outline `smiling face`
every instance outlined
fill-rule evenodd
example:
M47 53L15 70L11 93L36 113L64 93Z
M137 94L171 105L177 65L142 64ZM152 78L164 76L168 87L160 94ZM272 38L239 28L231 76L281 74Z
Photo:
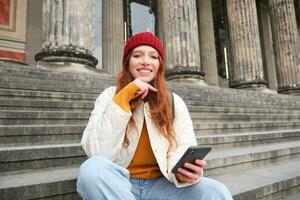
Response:
M144 46L139 46L134 49L133 48L132 54L130 58L129 65L129 70L131 74L134 78L138 78L143 81L148 83L152 81L156 76L159 69L159 64L160 66L159 59L159 53L153 48L149 46L143 45Z

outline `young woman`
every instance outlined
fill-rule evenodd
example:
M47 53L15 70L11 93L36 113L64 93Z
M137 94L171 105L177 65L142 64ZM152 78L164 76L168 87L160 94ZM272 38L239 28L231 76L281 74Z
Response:
M149 32L143 32L135 35L128 40L124 49L123 60L123 68L116 82L116 87L110 87L103 91L97 99L90 118L82 138L82 146L89 158L81 165L77 185L77 191L83 199L93 200L108 199L116 200L147 199L190 199L205 200L232 199L228 189L221 183L215 180L203 177L203 169L207 163L203 160L197 160L193 163L185 163L184 168L179 168L176 175L170 171L188 147L196 144L192 123L188 110L184 102L178 95L174 94L174 113L172 113L172 107L169 101L167 84L164 75L164 49L159 39Z

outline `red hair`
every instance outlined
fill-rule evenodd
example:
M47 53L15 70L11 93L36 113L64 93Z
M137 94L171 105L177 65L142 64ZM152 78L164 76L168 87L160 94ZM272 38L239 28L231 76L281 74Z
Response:
M167 84L164 73L164 65L159 54L159 68L156 76L152 82L150 83L153 87L157 89L157 92L151 92L150 90L146 98L148 99L150 112L152 119L154 123L162 135L168 140L171 147L173 147L177 145L173 128L173 117L171 105L168 95L168 89ZM129 63L132 53L131 51L124 60L123 67L116 81L116 87L117 85L116 93L120 91L124 87L135 79L131 74L129 70ZM130 103L130 107L133 114L127 126L133 127L135 127L135 122L133 117L135 109L139 103L140 99L135 97ZM128 138L127 131L126 132L123 144L125 147L129 147L129 142Z

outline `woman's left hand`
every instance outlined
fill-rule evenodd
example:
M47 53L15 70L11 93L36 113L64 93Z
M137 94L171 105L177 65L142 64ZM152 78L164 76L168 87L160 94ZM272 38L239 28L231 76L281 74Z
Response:
M203 169L207 164L205 160L200 160L198 159L194 162L196 163L185 163L184 165L185 169L183 168L178 168L178 170L176 171L180 172L176 174L176 178L180 181L182 182L193 183L203 176Z

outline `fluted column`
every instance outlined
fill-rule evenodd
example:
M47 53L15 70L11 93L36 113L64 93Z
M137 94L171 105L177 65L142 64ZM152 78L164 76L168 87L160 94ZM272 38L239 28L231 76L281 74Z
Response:
M49 0L43 0L43 46L40 53L36 54L35 58L38 63L38 66L51 66L56 68L60 68L66 67L67 63L71 64L74 63L81 64L85 66L95 67L98 61L92 54L92 0L55 0L57 1Z
M273 47L273 43L271 29L272 31L271 24L269 7L265 2L259 1L259 6L258 4L259 12L258 16L261 16L261 26L260 24L261 32L261 36L263 39L261 40L262 48L262 53L263 59L265 66L265 76L267 77L268 87L269 89L277 92L278 88L278 84L276 70L275 57Z
M182 81L191 80L199 81L203 80L204 74L200 67L200 60L198 32L197 22L196 5L195 0L188 0L184 1L180 0L166 0L157 6L162 6L157 10L163 12L156 15L161 18L158 20L163 23L163 31L158 31L163 34L163 41L165 49L165 65L167 69L166 73L168 80L184 80Z
M212 8L211 0L198 0L197 2L198 14L199 35L200 47L200 51L201 65L205 74L204 80L209 84L214 85L218 85L218 76L216 56L215 42L213 21Z
M269 5L271 9L271 16L275 55L275 60L277 69L278 87L278 92L283 93L295 93L300 94L300 62L299 41L297 29L295 10L293 0L269 0Z
M232 55L232 62L233 66L230 67L230 83L232 87L241 88L247 88L266 87L266 83L267 83L264 79L263 70L263 66L259 34L256 4L256 0L228 0L227 5L228 21L230 32L230 39Z
M123 18L123 0L103 0L102 3L102 21L103 25L102 32L102 48L103 48L102 52L103 68L107 71L116 76L119 72L119 71L122 66L122 57L124 45Z

